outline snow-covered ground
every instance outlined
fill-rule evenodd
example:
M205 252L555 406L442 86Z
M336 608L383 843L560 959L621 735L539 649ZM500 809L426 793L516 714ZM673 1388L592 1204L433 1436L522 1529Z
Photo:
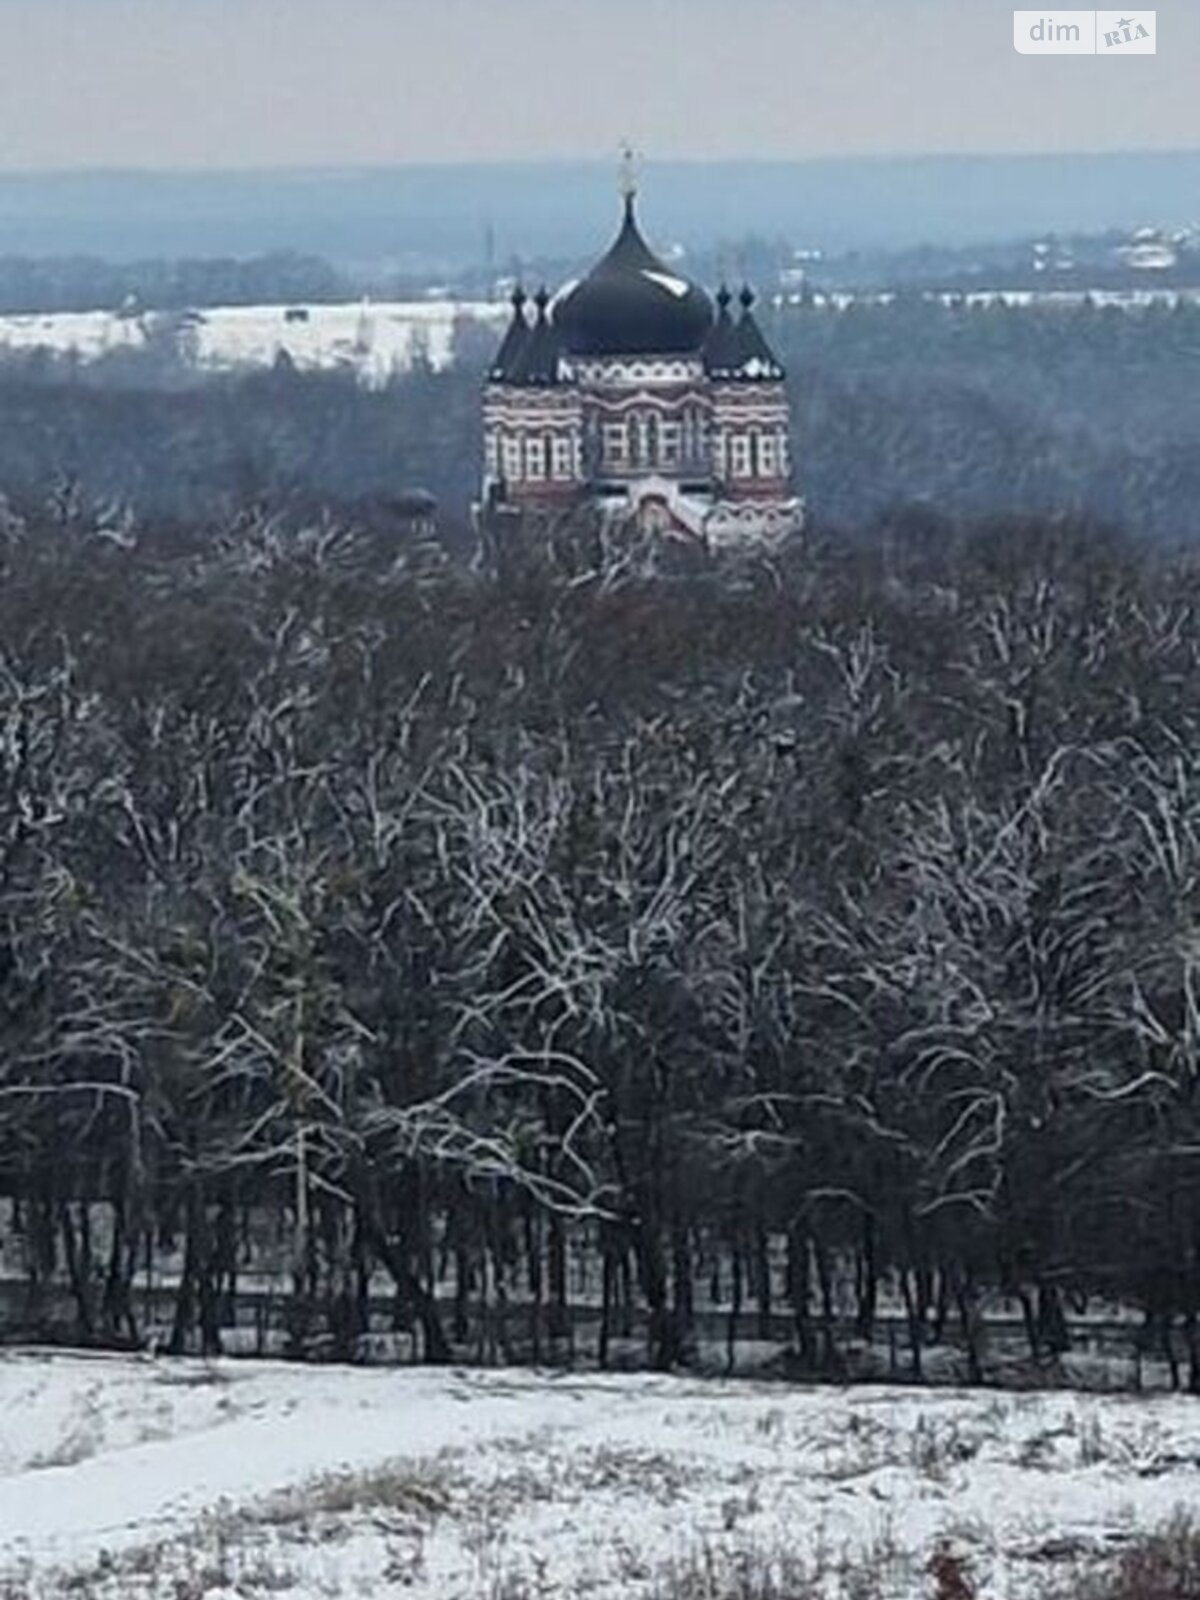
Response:
M157 340L172 339L183 358L213 371L272 364L282 351L302 370L349 366L366 382L379 383L411 366L419 355L441 370L451 362L456 328L463 322L479 324L488 334L504 327L512 310L506 305L442 300L375 304L227 307L188 313L136 316L105 311L0 317L0 348L19 350L47 349L91 361L115 351L143 349Z
M927 303L976 309L1000 306L1012 309L1078 310L1088 304L1099 309L1114 309L1130 313L1143 312L1152 308L1167 309L1200 305L1200 288L1077 289L1036 290L1022 289L979 289L967 291L923 291L920 298ZM865 294L848 291L834 291L829 293L815 292L811 304L820 309L845 310L857 304L888 307L898 299L892 290ZM802 304L803 293L794 292L776 298L776 304Z
M134 315L105 311L0 316L0 350L27 351L45 349L89 363L114 352L142 349L171 342L182 359L208 371L224 371L272 365L283 351L300 370L342 368L354 371L363 382L377 385L412 366L419 356L440 371L453 362L456 329L474 323L486 338L497 338L512 313L507 303L432 301L290 306L219 307L184 313ZM928 294L923 297L950 305L1069 308L1086 302L1131 312L1200 302L1200 290L1181 289L1113 291L1024 291L979 290L966 294ZM870 295L838 292L813 296L816 307L841 311L856 303L887 305L897 297L887 292ZM778 297L777 304L802 299L798 294Z
M965 1555L983 1594L1014 1597L1042 1593L1058 1562L1105 1553L1195 1501L1200 1463L1200 1405L1181 1398L939 1392L873 1387L849 1391L645 1376L556 1376L532 1373L317 1368L29 1353L0 1354L0 1596L86 1595L104 1600L287 1593L297 1600L405 1595L441 1600L601 1597L642 1600L659 1593L666 1573L701 1558L718 1564L746 1551L830 1573L845 1559L865 1561L897 1600L925 1592L927 1559L942 1535Z

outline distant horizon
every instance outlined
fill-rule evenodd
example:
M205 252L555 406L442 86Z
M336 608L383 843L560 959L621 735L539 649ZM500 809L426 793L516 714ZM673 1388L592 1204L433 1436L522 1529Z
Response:
M155 258L245 257L284 251L323 257L336 265L388 264L401 271L435 272L486 259L502 264L537 258L583 261L602 244L617 210L616 160L555 158L535 160L437 161L223 169L98 167L0 173L0 256L91 255L115 261ZM1190 227L1200 224L1200 147L1168 150L989 152L647 160L642 167L643 213L651 238L687 248L726 248L750 237L784 239L802 248L884 250L1005 240L1048 232L1083 234L1144 225Z
M0 179L113 178L212 178L224 180L246 177L323 177L344 174L440 171L602 169L611 168L615 178L619 162L615 152L595 155L495 156L291 163L267 162L225 165L100 163L53 166L8 166L0 159ZM1016 162L1200 156L1200 139L1191 144L1087 146L1027 150L1015 148L859 152L788 155L649 155L638 158L643 174L669 168L792 167L887 164L892 165L996 161Z

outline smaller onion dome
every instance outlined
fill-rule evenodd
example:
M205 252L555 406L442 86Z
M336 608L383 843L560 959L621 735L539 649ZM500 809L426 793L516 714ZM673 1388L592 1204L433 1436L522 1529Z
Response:
M535 296L536 320L510 372L509 381L517 386L540 387L558 384L561 349L559 336L549 317L550 295L543 285Z
M519 283L514 289L511 296L513 315L488 374L490 381L498 383L512 383L512 374L530 337L530 330L525 310L527 295Z
M740 294L741 315L736 328L736 378L749 381L782 381L786 375L784 369L765 338L753 313L756 298L752 289L746 284Z
M724 282L716 296L717 318L704 347L705 370L711 378L730 378L736 375L738 363L738 343L737 330L730 312L733 297Z

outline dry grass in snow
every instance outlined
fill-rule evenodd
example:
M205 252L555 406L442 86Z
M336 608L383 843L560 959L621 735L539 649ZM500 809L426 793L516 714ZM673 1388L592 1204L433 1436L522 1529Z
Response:
M0 1599L217 1600L276 1593L306 1600L410 1595L435 1600L544 1600L589 1596L641 1600L887 1600L934 1593L938 1560L980 1596L1043 1596L1064 1577L1112 1558L1194 1501L1200 1460L1200 1408L1183 1398L936 1392L880 1387L846 1391L667 1378L341 1369L26 1354L0 1358Z

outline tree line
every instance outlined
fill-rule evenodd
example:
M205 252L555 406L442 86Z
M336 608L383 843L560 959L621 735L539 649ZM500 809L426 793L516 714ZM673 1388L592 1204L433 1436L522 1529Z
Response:
M37 256L0 255L0 314L33 315L60 312L117 311L126 306L139 310L177 310L216 305L252 305L294 301L323 302L354 299L357 286L323 259L294 252L280 251L253 258L150 259L115 262L91 256Z
M0 1181L22 1267L22 1323L37 1328L56 1287L70 1293L73 1337L132 1343L146 1334L136 1287L142 1266L174 1246L169 1343L215 1349L269 1218L284 1249L294 1345L351 1353L370 1323L370 1286L383 1273L430 1361L461 1354L486 1307L523 1306L543 1356L570 1321L569 1262L581 1246L597 1261L600 1358L631 1316L660 1368L688 1360L704 1264L731 1272L734 1305L785 1318L805 1370L839 1370L839 1295L851 1284L858 1335L869 1338L886 1297L904 1306L913 1372L930 1338L953 1327L976 1378L986 1374L986 1306L1002 1294L1020 1304L1035 1354L1063 1348L1069 1307L1097 1300L1138 1308L1200 1387L1200 937L1196 917L1200 862L1200 563L1133 545L1096 524L1013 520L963 525L910 513L856 536L811 540L781 561L662 579L528 576L507 588L403 558L374 535L324 523L297 533L260 518L191 533L112 528L8 508L0 525Z
M1099 515L1166 543L1191 537L1200 489L1200 308L1136 312L1090 307L1069 310L944 307L902 297L890 306L761 309L767 329L789 371L798 486L823 524L859 526L904 503L928 504L961 519L1004 513ZM117 349L91 364L46 352L0 353L0 484L27 499L67 483L84 504L146 519L224 522L251 504L273 514L362 516L360 501L420 486L436 495L450 546L465 550L482 457L478 386L495 350L495 334L465 321L458 333L458 363L450 372L415 370L374 391L358 387L351 372L297 373L282 362L278 370L207 376L186 359L188 332L165 318L145 348Z

